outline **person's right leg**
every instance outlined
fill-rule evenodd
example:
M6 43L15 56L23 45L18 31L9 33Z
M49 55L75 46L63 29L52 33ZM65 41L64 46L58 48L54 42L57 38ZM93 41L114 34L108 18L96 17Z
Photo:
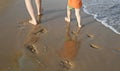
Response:
M41 0L35 0L36 5L37 9L38 16L39 15L41 15L41 3L42 5Z
M41 19L42 15L41 10L42 12L41 6L42 8L42 0L35 0L36 5L37 9L37 20L40 24L41 23Z
M75 9L75 13L78 25L79 28L81 28L81 23L80 25L81 21L80 13L80 9Z
M71 12L69 7L67 7L67 17L65 17L65 21L70 22L71 20Z
M37 23L34 12L31 2L31 0L25 0L25 3L28 11L32 19L33 20L28 21L32 24L35 25L37 25Z

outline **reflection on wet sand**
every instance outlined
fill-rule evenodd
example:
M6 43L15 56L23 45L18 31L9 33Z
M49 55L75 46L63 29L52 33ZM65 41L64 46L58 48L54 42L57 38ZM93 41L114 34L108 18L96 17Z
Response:
M38 43L40 40L41 35L47 32L46 28L43 27L39 25L36 26L32 28L34 29L30 30L31 31L27 34L24 44L24 49L23 54L19 61L19 63L21 71L36 71L44 69L43 66L44 68L44 63L41 62L43 62L39 57L44 54L47 47L43 44L41 42L40 44Z
M38 25L34 27L33 28L28 34L25 41L24 46L28 49L33 53L38 53L35 47L35 43L39 40L40 36L40 34L46 33L48 31L43 27L42 27L39 25Z
M19 60L19 64L21 71L66 71L66 70L68 71L74 68L75 66L74 60L76 57L78 53L80 45L80 43L78 39L78 33L79 33L78 31L74 32L74 33L70 31L70 26L71 25L67 24L66 31L66 36L65 34L66 38L64 42L64 46L62 45L63 48L60 50L59 54L60 56L55 55L59 52L56 52L56 50L52 48L48 48L48 44L44 42L49 35L48 36L44 35L46 36L42 35L45 34L47 30L43 27L39 25L36 26L31 30L30 31L27 35L24 43L24 47L23 54ZM49 47L51 46L50 44Z
M61 66L62 66L68 70L75 67L74 60L77 55L77 54L79 50L80 42L77 38L78 37L79 29L74 33L71 33L70 26L69 22L68 24L67 22L66 33L66 38L64 43L64 47L61 49L60 54L61 59L62 57Z

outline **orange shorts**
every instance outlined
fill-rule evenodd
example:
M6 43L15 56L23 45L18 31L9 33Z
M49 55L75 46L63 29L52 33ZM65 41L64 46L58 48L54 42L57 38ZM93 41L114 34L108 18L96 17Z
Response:
M70 7L78 9L82 7L82 1L80 0L68 0L68 6L70 6Z

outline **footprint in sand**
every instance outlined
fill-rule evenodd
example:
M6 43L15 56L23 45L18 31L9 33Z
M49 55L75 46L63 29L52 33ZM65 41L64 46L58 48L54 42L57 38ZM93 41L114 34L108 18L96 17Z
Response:
M94 35L91 34L87 34L87 37L92 38L94 38Z
M72 61L66 60L61 60L59 65L61 65L59 66L63 68L61 68L62 70L63 71L68 71L74 68L74 63Z
M47 33L48 32L46 28L42 27L40 28L39 28L36 30L34 32L35 35L39 35L45 33Z
M36 54L38 54L38 52L35 46L34 48L34 45L27 45L25 46L31 53Z
M35 54L38 54L38 52L36 48L37 48L35 42L36 44L39 40L40 36L36 34L40 34L40 35L44 33L46 33L47 30L43 27L39 26L37 26L35 27L29 32L25 41L24 46L25 47L30 51Z
M92 43L91 42L90 47L97 49L101 48L97 45Z
M38 35L39 34L40 35L48 32L48 30L44 27L40 25L36 25L33 29L31 33L33 34L31 35Z

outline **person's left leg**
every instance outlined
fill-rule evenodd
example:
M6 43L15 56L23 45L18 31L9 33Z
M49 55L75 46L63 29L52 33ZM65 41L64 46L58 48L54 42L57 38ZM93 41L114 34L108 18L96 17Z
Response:
M37 23L34 12L31 2L31 0L25 0L26 7L32 19L33 20L28 21L32 24L35 25L37 25Z
M80 13L80 9L75 9L75 13L78 25L79 28L81 28L81 23L80 25L81 21Z

